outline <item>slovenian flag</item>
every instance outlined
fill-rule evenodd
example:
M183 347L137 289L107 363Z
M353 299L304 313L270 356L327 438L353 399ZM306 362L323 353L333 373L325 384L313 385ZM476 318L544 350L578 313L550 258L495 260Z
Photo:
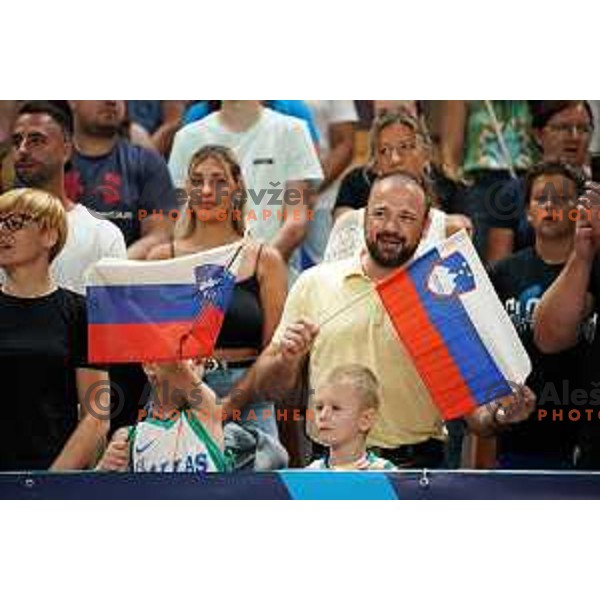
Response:
M512 393L512 384L523 384L531 369L531 364L511 321L504 309L466 232L462 230L413 261L407 268L399 271L377 285L377 291L402 343L413 359L417 370L445 420L465 416L475 408Z
M89 359L91 363L115 363L169 361L211 356L235 285L237 271L243 252L242 242L199 253L165 261L137 261L105 259L94 265L87 274L88 339Z

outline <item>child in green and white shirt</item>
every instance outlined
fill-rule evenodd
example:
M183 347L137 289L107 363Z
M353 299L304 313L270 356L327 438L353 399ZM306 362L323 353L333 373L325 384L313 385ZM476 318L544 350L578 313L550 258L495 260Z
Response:
M198 473L226 471L228 464L223 452L224 447L222 416L215 393L201 381L202 370L191 360L170 364L147 364L143 366L153 386L155 398L151 414L135 426L121 429L115 433L97 468L101 470L143 472L177 472Z

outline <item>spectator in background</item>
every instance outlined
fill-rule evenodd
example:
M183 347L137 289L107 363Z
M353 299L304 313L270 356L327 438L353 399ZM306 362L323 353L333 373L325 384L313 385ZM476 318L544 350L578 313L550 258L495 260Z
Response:
M369 139L369 163L350 170L342 179L335 205L334 218L338 218L347 211L360 209L366 206L373 181L380 175L397 169L404 170L423 176L427 175L431 181L431 190L434 195L434 206L445 207L448 203L438 189L436 176L431 167L431 144L427 130L419 117L404 108L399 108L391 111L384 111L376 116L372 124Z
M491 217L490 199L506 182L521 175L535 162L535 150L531 133L531 117L528 102L519 100L495 101L448 101L442 126L441 151L442 168L445 176L455 182L468 180L469 186L456 198L453 210L471 217L474 228L474 243L481 257L485 258Z
M49 265L60 252L67 236L67 217L61 201L45 191L22 188L7 192L0 197L0 266L5 270L7 278L0 292L0 374L4 400L0 417L0 470L83 469L92 467L104 444L109 426L109 415L105 408L108 390L108 374L87 363L87 323L85 301L80 295L56 286L51 277Z
M311 141L305 124L301 121L266 108L257 100L232 101L224 100L221 109L202 120L184 127L176 135L169 163L175 185L181 188L185 185L190 160L196 151L206 145L222 145L233 150L241 166L248 193L246 208L247 226L255 240L270 243L277 249L290 268L290 277L294 276L301 268L298 250L306 235L314 201L313 187L322 181L322 171L314 145Z
M577 219L573 249L560 274L543 296L536 312L534 327L534 341L542 352L549 353L563 352L576 346L580 340L582 326L597 308L600 297L600 262L598 258L600 250L600 184L587 181L584 195L579 200L580 215ZM582 379L586 390L579 426L576 462L576 468L596 470L600 469L600 424L597 413L597 392L598 366L600 362L600 337L596 333L589 352L582 363ZM581 394L577 399L581 403Z
M567 214L575 208L585 180L581 173L562 163L542 163L529 171L525 181L525 195L528 218L535 233L535 244L495 264L490 273L490 278L516 329L532 362L532 371L526 382L538 398L537 411L526 421L502 433L498 438L497 465L502 468L523 469L558 469L573 468L577 424L569 419L553 420L552 411L558 407L566 411L577 407L564 397L565 381L568 390L578 389L580 365L588 352L595 333L597 314L590 315L585 327L580 328L579 340L573 348L551 355L541 353L533 343L534 313L543 295L560 274L573 249L576 222Z
M11 135L14 122L17 116L19 106L22 101L12 101L0 100L0 193L8 190L12 188L14 184L14 172L10 152L12 146L11 141Z
M341 176L352 162L354 151L354 140L355 124L358 119L353 100L306 100L312 112L317 126L320 140L319 150L324 176L315 205L314 218L309 222L308 233L302 249L303 266L306 268L320 262L323 258L333 221L332 216Z
M66 194L64 183L64 169L72 154L73 123L68 104L60 106L59 102L32 101L22 104L12 132L12 156L18 184L32 188L37 188L52 194L60 200L67 215L68 235L62 250L52 262L51 271L54 280L59 286L85 295L84 272L101 258L126 258L126 246L121 231L109 221L94 217L83 205L74 203Z
M104 101L72 101L74 120L74 150L71 162L72 166L66 177L66 190L69 198L86 206L98 217L110 220L122 230L128 249L128 257L134 259L143 259L153 247L168 240L173 228L168 213L177 207L175 192L164 159L157 153L130 143L120 133L125 117L125 102L112 100Z
M590 144L594 128L591 108L586 101L572 101L560 100L556 101L531 101L533 136L540 148L543 161L548 162L559 161L585 171L590 177ZM525 176L510 181L489 198L490 212L490 228L486 259L490 262L501 260L513 252L534 245L534 232L528 221L525 192Z
M600 155L600 129L599 125L600 121L600 100L588 100L587 103L589 104L593 114L594 132L592 136L591 145L591 153L594 155Z
M376 116L386 112L393 112L399 110L405 110L411 113L416 117L418 117L420 112L419 103L415 100L373 100L374 108L374 112Z
M113 100L99 101L72 101L74 120L74 150L71 162L72 167L67 173L65 187L69 198L87 207L94 216L112 221L122 231L127 247L128 258L145 259L152 248L170 239L173 223L169 217L169 211L177 209L175 191L164 159L156 152L134 145L125 138L122 133L125 120L125 102ZM111 425L113 429L133 424L137 421L139 410L145 404L148 392L147 379L140 365L132 364L110 365L111 389Z
M140 127L149 138L154 148L165 157L169 154L176 131L180 128L187 101L178 100L128 100L127 105L127 114L131 122Z
M319 144L322 135L316 126L313 114L305 101L297 100L266 100L261 101L265 107L285 115L295 117L302 120L306 123L312 139L315 144ZM221 109L222 101L209 100L211 101L201 101L194 103L186 109L183 118L183 125L185 126L202 119L212 113Z

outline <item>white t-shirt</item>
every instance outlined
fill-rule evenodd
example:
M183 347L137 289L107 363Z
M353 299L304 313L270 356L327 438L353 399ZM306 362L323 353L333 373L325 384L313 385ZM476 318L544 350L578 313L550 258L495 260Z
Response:
M331 125L339 123L358 122L358 117L354 102L353 100L305 100L312 111L316 126L319 132L321 156L326 157L331 150L329 129ZM333 210L339 186L339 178L323 192L319 196L318 205L319 209Z
M192 410L181 413L171 420L161 420L151 417L133 427L133 432L130 438L130 451L131 471L136 472L183 472L201 474L209 472L221 472L227 470L227 462L221 449L206 429L201 419Z
M84 274L87 269L102 258L127 258L127 253L124 239L120 230L108 220L95 217L82 205L76 204L74 208L67 212L68 234L65 246L51 264L51 273L56 284L60 286L81 294L85 294Z
M260 117L254 125L244 132L233 132L222 126L219 110L201 120L187 125L176 134L169 162L169 167L175 186L181 188L185 184L189 163L194 153L206 144L219 144L232 149L240 162L247 190L246 213L247 226L254 238L267 242L273 241L282 224L283 200L286 182L297 180L322 181L323 174L315 148L306 125L302 120L281 114L263 107Z

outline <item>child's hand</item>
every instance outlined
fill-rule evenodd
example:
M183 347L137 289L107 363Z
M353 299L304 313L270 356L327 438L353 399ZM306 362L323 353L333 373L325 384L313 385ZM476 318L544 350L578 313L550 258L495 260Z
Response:
M128 428L121 428L115 432L105 452L96 467L96 470L105 471L114 471L123 472L128 471L130 455L130 451L128 439Z

